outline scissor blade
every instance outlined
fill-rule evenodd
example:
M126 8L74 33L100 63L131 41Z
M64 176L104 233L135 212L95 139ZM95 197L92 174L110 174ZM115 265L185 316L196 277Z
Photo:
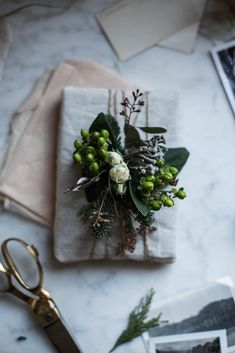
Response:
M45 327L44 330L47 335L51 341L60 353L82 353L82 351L78 345L72 337L68 330L62 321L59 318L59 320L49 326Z

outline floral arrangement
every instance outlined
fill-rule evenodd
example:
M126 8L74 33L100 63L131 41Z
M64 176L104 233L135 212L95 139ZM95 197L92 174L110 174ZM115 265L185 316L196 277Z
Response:
M156 230L154 224L156 212L164 207L173 208L176 198L183 199L187 196L183 187L177 188L178 180L178 174L187 160L189 153L185 148L166 148L164 134L166 130L161 127L141 127L133 125L134 115L139 114L144 104L143 93L138 90L132 92L132 102L127 96L121 103L123 108L120 114L124 119L124 144L121 140L121 130L117 119L109 114L100 113L93 122L88 130L81 129L81 139L76 139L74 143L75 149L73 156L73 162L79 166L81 175L75 186L70 187L65 191L77 191L85 189L87 202L78 212L83 222L89 223L92 235L98 240L110 236L114 220L118 219L123 240L119 244L117 248L117 254L122 254L126 251L134 252L137 237L145 235ZM140 137L140 131L153 136L149 139L145 140Z

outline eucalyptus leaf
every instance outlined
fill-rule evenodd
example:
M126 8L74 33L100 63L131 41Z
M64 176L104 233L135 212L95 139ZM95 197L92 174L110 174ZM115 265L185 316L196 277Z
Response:
M169 148L166 152L164 157L165 159L165 163L175 167L180 171L182 169L186 162L188 158L190 153L189 152L186 148L182 147L178 147L180 148Z
M100 131L101 129L105 129L109 132L110 136L109 137L112 144L115 149L118 149L120 145L121 140L120 137L120 128L117 121L113 116L109 114L99 113L95 120L93 122L90 127L89 132Z
M126 148L133 146L138 145L142 142L141 141L139 133L136 129L136 128L131 125L125 124L124 128L125 138L125 144Z
M133 202L140 213L145 217L149 213L149 209L138 197L135 191L135 188L131 179L129 182L129 188L131 197Z
M162 134L167 132L168 131L164 128L160 127L137 127L140 129L144 132L151 134Z

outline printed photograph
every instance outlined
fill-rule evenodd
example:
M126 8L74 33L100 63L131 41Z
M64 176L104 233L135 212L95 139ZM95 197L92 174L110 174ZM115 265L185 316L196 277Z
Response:
M211 53L217 70L224 88L231 106L234 114L235 112L235 41L227 43L212 49Z
M235 350L235 303L233 290L227 285L219 283L214 283L203 289L184 293L169 299L157 302L151 311L150 317L156 316L156 313L162 312L162 320L166 320L167 323L148 331L144 336L145 343L147 344L149 338L154 337L198 332L202 332L227 329L226 330L229 352Z
M207 332L190 334L178 335L163 337L152 339L151 344L151 348L150 353L210 353L224 353L228 352L227 348L226 335L226 330L221 330L219 331Z

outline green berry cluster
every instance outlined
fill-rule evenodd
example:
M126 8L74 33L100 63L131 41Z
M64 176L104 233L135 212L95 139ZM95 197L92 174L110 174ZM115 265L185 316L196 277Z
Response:
M102 129L99 131L89 132L88 130L82 129L81 132L82 139L76 139L74 143L75 150L73 154L73 159L75 164L80 164L87 168L91 174L95 175L98 174L104 162L107 155L109 146L110 146L111 142L109 138L109 133L106 129Z
M159 211L163 206L168 207L174 207L174 198L184 199L187 196L183 188L176 189L175 186L166 191L166 187L170 185L174 186L178 183L176 179L178 172L177 168L170 166L165 165L164 160L159 158L156 162L157 167L156 171L154 175L150 175L142 176L139 180L138 190L139 190L141 197L144 201L151 209L155 211Z

